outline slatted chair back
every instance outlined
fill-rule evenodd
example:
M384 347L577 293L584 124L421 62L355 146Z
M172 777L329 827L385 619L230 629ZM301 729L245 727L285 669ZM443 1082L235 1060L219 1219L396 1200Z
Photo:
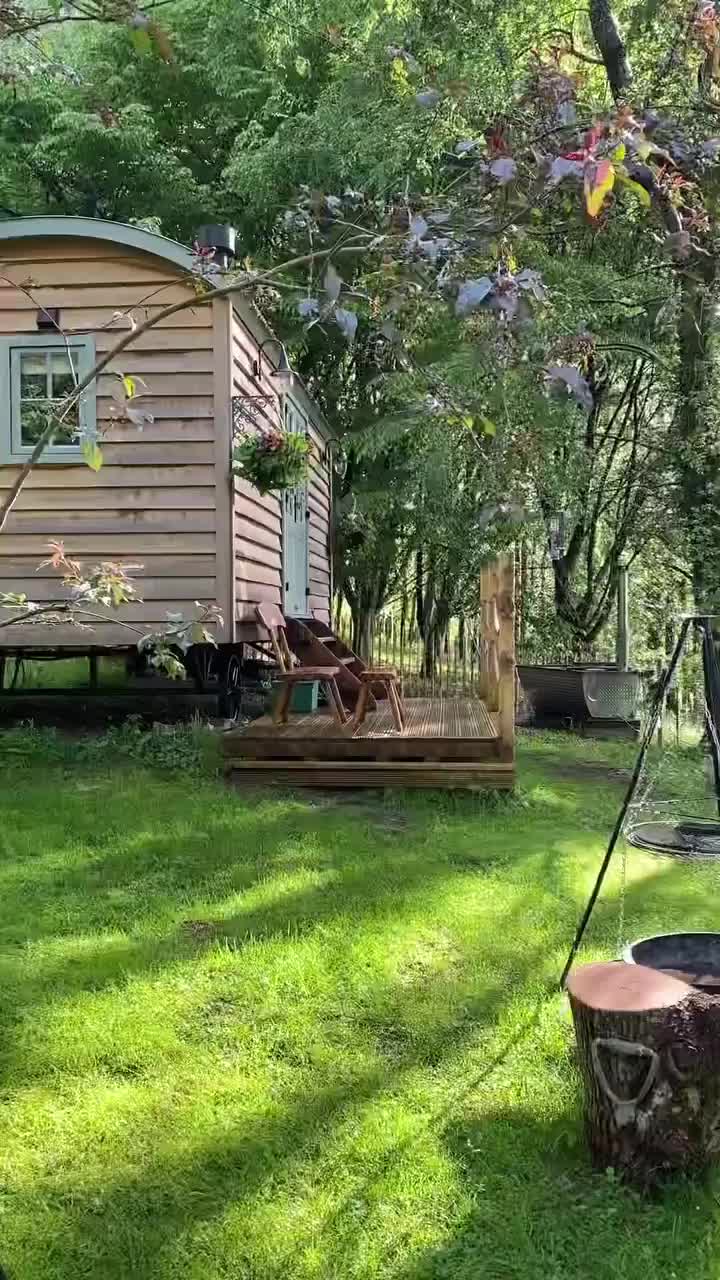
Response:
M255 610L257 619L267 632L280 670L284 673L288 673L292 671L294 664L294 659L288 644L286 622L281 610L277 606L269 604L258 604Z

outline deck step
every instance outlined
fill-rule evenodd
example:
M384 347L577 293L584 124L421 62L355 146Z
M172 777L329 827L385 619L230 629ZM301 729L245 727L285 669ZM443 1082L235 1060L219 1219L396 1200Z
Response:
M235 761L229 762L228 777L235 783L335 788L400 787L443 789L511 789L515 783L515 764L499 762L475 763L432 761L428 762L353 762L269 761Z

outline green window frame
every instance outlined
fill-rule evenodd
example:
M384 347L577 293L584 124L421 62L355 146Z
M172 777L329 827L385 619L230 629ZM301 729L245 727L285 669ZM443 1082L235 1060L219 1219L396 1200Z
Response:
M36 440L45 425L47 406L64 398L71 386L73 378L80 380L89 374L95 363L95 344L92 337L54 334L32 334L0 339L0 460L4 463L23 463L30 457ZM70 428L64 437L46 446L41 458L42 464L78 462L82 459L81 436L92 438L96 431L96 394L94 383L83 392Z

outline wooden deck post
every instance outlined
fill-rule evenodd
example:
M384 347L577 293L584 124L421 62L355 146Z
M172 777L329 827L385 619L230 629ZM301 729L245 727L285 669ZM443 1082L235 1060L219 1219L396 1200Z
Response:
M498 562L493 562L481 569L481 603L482 627L483 679L481 683L481 694L489 711L499 711L500 668L498 643L500 632L500 619L497 601L499 587Z
M512 554L504 554L481 570L480 593L482 628L482 667L480 683L480 694L489 711L496 714L503 758L512 759L514 754L515 686L514 583L514 559Z
M480 626L478 668L478 692L481 699L487 703L488 691L488 676L487 643L485 624L485 602L489 594L488 573L486 566L480 569L480 593L479 597L480 613Z
M509 758L514 755L515 733L515 694L516 672L515 649L515 570L513 554L508 554L501 557L498 563L499 590L496 600L499 623L499 637L498 642L500 675L498 701L500 738L503 756Z

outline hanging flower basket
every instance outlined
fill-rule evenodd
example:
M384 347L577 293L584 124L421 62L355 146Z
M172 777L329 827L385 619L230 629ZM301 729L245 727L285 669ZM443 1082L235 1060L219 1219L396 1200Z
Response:
M249 481L261 494L295 488L308 478L311 445L306 435L274 429L242 435L233 450L232 470L234 474Z

